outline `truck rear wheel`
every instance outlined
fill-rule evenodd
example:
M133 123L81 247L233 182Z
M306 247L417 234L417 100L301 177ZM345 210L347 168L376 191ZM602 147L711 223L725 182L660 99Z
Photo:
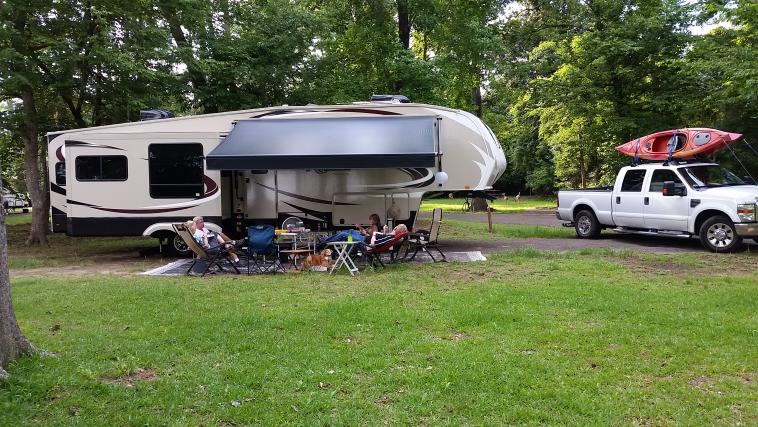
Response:
M589 210L581 210L574 216L575 229L577 237L584 239L595 239L599 237L601 230L600 225L594 213Z
M732 221L727 217L723 215L717 215L709 218L702 223L699 234L702 245L707 249L713 252L723 253L724 252L733 252L739 250L742 246L742 238L736 232Z

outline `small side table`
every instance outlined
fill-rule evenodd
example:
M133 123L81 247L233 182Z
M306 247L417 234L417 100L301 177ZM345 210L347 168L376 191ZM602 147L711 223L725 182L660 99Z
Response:
M288 250L280 250L279 253L287 254L290 259L290 264L293 268L297 269L298 267L297 263L299 258L304 258L313 253L313 250L309 249L290 249Z
M353 277L355 276L359 271L350 256L350 251L355 244L360 242L355 240L350 242L347 241L331 242L326 245L334 247L334 248L338 255L337 259L334 265L331 269L329 273L332 274L340 269L344 265Z

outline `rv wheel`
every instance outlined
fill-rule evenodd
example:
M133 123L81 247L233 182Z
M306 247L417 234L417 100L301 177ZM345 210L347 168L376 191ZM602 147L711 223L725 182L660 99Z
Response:
M178 234L173 233L168 239L167 250L169 255L178 256L186 256L190 254L191 250L184 241Z

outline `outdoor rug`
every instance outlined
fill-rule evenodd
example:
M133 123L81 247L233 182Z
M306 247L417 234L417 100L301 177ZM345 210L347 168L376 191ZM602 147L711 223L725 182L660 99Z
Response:
M141 273L141 275L156 276L177 276L184 275L192 262L192 259L181 259L163 266ZM466 262L487 261L486 257L479 251L469 251L467 252L445 252L448 261ZM429 257L419 253L412 262L415 263L431 263L432 261ZM244 267L238 267L242 273L247 271Z

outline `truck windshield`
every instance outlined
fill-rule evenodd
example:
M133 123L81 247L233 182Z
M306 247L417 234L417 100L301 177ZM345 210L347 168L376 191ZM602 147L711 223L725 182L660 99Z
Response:
M747 183L728 170L718 165L703 165L699 166L692 166L679 168L682 175L689 184L694 188L709 188L726 186L749 185Z

